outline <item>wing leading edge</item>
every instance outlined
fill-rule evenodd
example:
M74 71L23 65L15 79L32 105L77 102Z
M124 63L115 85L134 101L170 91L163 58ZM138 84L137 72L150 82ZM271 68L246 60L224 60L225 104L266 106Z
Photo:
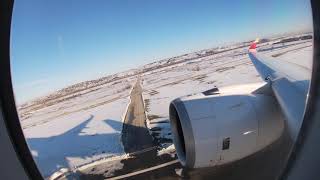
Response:
M279 103L281 108L287 119L288 130L292 140L295 140L297 136L302 123L303 116L308 92L311 74L311 67L306 66L285 60L276 59L271 57L267 57L261 54L256 51L256 41L250 46L248 54L252 62L263 79L270 84L273 92Z

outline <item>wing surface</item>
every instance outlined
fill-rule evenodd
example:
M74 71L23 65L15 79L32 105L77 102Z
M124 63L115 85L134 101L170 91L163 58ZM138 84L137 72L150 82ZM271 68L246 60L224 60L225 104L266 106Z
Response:
M302 59L298 62L293 60L283 60L276 58L270 57L259 53L256 49L256 41L250 46L248 54L252 62L263 79L264 80L269 83L276 98L282 110L286 117L289 133L292 140L295 140L297 136L302 123L303 116L309 88L311 73L311 63L307 62Z

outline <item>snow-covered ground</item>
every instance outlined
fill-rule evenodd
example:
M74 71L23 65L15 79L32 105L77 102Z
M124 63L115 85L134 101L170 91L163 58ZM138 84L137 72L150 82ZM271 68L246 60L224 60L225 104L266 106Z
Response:
M169 121L169 103L174 99L178 97L190 94L197 93L216 87L221 87L230 85L252 83L257 82L261 82L262 80L250 60L246 52L247 52L248 47L243 47L239 48L233 47L235 49L214 55L192 59L182 63L151 71L143 74L142 78L144 91L143 96L145 102L147 117L148 119L147 124L153 137L164 145L169 145L172 140ZM279 58L300 64L311 63L312 57L312 40L300 40L300 41L274 45L272 41L264 45L260 53L276 58Z
M129 100L129 94L133 84L135 83L135 77L130 78L111 83L96 87L95 90L90 89L78 96L38 110L28 112L29 116L21 122L27 142L34 158L42 174L46 177L58 170L62 168L66 168L71 169L94 161L99 159L123 154L124 152L121 141L122 122Z

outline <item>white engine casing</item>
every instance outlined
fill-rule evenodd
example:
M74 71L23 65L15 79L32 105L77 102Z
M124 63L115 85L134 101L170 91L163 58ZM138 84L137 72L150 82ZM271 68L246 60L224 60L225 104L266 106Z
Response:
M264 83L241 85L223 88L219 89L219 92L211 95L205 95L201 93L176 99L172 101L169 107L171 127L178 157L182 165L187 167L194 168L214 166L236 161L252 154L271 144L280 137L284 128L284 119L277 102L273 96L265 91L269 87Z

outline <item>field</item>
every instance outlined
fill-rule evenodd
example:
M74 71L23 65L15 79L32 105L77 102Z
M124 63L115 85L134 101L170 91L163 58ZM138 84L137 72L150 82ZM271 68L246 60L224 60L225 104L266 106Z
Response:
M115 83L109 83L84 91L78 92L73 98L65 100L50 106L37 110L28 110L29 117L21 121L25 136L33 156L41 171L46 177L61 168L72 168L92 162L99 159L123 154L124 150L120 141L122 128L123 117L129 102L129 95L132 84L135 80L131 78L127 79L119 80Z

